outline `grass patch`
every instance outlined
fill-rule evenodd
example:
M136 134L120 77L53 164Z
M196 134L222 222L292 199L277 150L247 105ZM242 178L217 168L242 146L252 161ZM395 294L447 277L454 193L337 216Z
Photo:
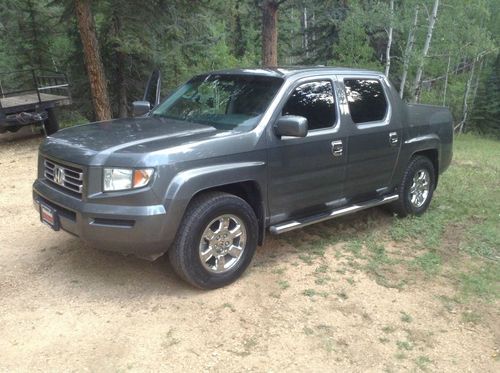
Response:
M231 310L231 312L236 312L236 310L234 306L230 303L225 303L221 306L224 308L227 308Z
M303 330L304 334L308 335L309 336L314 334L314 330L306 326L304 326Z
M391 326L386 326L382 328L382 331L387 334L393 333L396 329L395 327Z
M306 289L303 291L303 295L307 296L308 297L312 297L316 295L316 291L313 289Z
M415 360L416 367L423 371L427 371L428 365L432 363L431 359L426 356L420 355L422 356L418 356Z
M350 252L356 257L358 258L362 258L363 257L361 253L363 248L362 242L359 240L353 240L348 242L347 242L345 246L345 249Z
M315 270L315 273L327 273L328 271L328 266L323 264L323 265L318 266Z
M411 323L413 319L412 316L407 313L402 311L401 314L400 318L402 322L409 323Z
M487 221L480 224L474 225L468 230L468 236L476 237L476 240L469 241L462 245L461 249L470 255L482 257L494 260L500 258L500 230L497 222L491 221Z
M420 269L428 275L435 275L439 273L441 269L442 261L441 257L435 252L431 251L423 254L424 255L419 256L413 260L413 265Z
M476 312L472 311L467 311L462 313L462 321L465 323L478 324L481 320L482 318L480 314Z
M284 290L290 287L290 285L288 281L284 280L279 280L278 283L279 287Z
M487 301L492 301L500 297L500 274L499 265L495 263L488 263L475 270L468 273L461 273L459 277L460 281L460 287L462 298L466 300L472 297L480 298Z
M314 289L305 289L302 294L308 297L320 296L324 298L328 297L328 293L323 291L317 291Z
M413 345L408 341L397 341L396 344L398 348L398 349L407 351L411 351L413 349Z

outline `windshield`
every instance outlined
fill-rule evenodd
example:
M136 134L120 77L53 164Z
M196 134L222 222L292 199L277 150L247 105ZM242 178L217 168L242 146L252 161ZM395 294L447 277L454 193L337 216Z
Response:
M183 85L153 111L151 115L209 125L222 130L239 130L248 131L255 127L283 82L281 78L254 76L217 74L198 76Z

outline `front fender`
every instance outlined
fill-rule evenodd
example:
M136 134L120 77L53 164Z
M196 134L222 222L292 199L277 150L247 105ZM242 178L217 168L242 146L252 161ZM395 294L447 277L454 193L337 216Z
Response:
M266 196L265 179L266 175L265 162L254 161L256 162L241 162L213 165L190 169L179 172L172 180L167 189L164 199L167 212L167 237L173 237L168 241L172 241L178 229L189 203L195 195L201 191L239 182L252 181L257 182L265 200Z

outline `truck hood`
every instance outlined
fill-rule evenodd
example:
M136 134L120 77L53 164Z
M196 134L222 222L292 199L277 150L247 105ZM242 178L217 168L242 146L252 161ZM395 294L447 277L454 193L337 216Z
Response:
M133 153L143 153L159 147L163 149L206 139L215 136L220 137L224 132L230 135L231 131L220 131L210 126L194 123L161 118L143 117L145 118L131 118L91 123L64 129L49 137L42 143L40 150L42 154L77 164L88 165L102 165L111 156L120 153L125 153L129 155Z

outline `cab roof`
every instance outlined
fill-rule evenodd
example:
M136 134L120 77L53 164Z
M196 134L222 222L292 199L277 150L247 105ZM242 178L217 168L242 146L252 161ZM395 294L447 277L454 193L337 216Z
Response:
M210 74L215 74L254 75L274 77L285 79L297 75L313 75L329 73L334 74L354 74L383 75L383 73L376 71L362 69L339 67L315 66L282 66L284 67L261 68L257 67L251 68L227 69L210 72Z

